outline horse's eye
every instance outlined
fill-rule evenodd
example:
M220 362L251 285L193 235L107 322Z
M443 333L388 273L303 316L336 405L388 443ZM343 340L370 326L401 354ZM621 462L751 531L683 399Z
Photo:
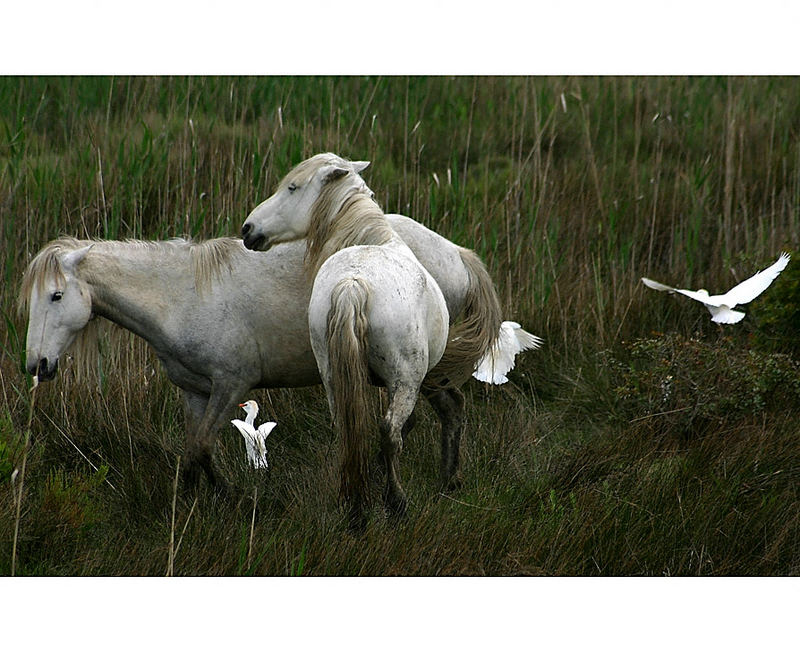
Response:
M291 193L293 193L297 188L297 187L294 183L290 183L288 187L288 191Z
M51 301L56 302L61 300L63 296L63 295L62 291L55 291L51 296Z

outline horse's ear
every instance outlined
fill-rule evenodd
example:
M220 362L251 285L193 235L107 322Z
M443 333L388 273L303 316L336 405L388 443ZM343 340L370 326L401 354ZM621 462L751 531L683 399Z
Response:
M91 248L93 247L93 243L84 247L74 250L63 255L60 261L63 268L69 271L74 271L79 263L83 260Z
M355 173L358 174L364 170L370 165L370 161L353 161L352 163Z
M349 169L336 166L330 166L330 169L324 172L322 178L322 184L325 185L342 177L349 173Z

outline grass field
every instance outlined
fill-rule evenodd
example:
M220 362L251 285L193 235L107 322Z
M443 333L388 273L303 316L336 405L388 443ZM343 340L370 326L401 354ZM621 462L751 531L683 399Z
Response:
M790 575L800 573L800 262L800 81L786 78L509 78L505 77L45 78L0 77L0 309L3 313L0 366L0 575L53 575ZM542 350L523 354L506 385L490 388L473 381L466 387L468 423L462 447L463 489L445 497L438 493L438 427L427 405L402 454L402 474L411 504L408 520L393 527L376 506L364 537L351 538L336 500L336 448L321 387L254 392L265 418L275 419L268 476L256 478L245 466L243 442L233 428L220 436L220 463L244 491L238 504L173 491L184 432L180 396L143 342L109 325L91 357L64 362L56 379L32 392L22 369L26 319L16 312L16 293L27 262L46 242L59 236L160 239L186 235L198 239L237 234L245 216L295 163L325 149L373 163L364 174L384 210L411 216L483 257L495 281L507 315L547 341ZM784 248L796 258L736 326L719 328L701 305L645 289L641 275L683 287L723 291L773 262Z

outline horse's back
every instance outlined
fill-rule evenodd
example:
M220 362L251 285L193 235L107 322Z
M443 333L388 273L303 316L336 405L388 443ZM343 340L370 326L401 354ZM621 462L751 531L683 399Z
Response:
M202 290L187 292L183 301L172 303L169 324L165 329L166 347L176 372L174 381L181 387L188 385L181 367L208 379L244 378L254 387L300 387L320 383L308 337L307 310L310 288L303 271L303 243L281 245L268 253L254 252L243 248L215 275L211 284Z
M461 248L452 242L409 217L397 214L387 214L386 218L393 229L413 252L417 259L433 277L443 294L452 320L460 315L469 286L469 274L460 256Z

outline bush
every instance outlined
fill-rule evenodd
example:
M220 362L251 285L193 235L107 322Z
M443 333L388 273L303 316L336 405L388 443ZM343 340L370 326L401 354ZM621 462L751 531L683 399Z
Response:
M638 339L626 346L631 358L626 365L606 352L605 356L610 372L616 376L615 395L621 406L623 415L629 419L656 419L664 425L692 430L709 423L720 424L730 419L772 411L789 410L800 401L800 364L787 354L767 353L745 349L733 339L727 338L711 343L674 334Z
M755 337L758 346L771 351L782 351L796 356L800 355L800 252L790 252L792 260L776 281L760 299L758 306L759 329Z
M75 574L77 570L72 566L80 557L79 552L86 547L92 548L102 536L96 531L105 521L107 516L101 500L101 487L107 475L108 468L102 465L98 470L88 474L73 471L51 470L44 480L44 484L38 487L35 478L26 479L27 490L23 500L23 522L18 548L18 573L25 575L45 573Z

